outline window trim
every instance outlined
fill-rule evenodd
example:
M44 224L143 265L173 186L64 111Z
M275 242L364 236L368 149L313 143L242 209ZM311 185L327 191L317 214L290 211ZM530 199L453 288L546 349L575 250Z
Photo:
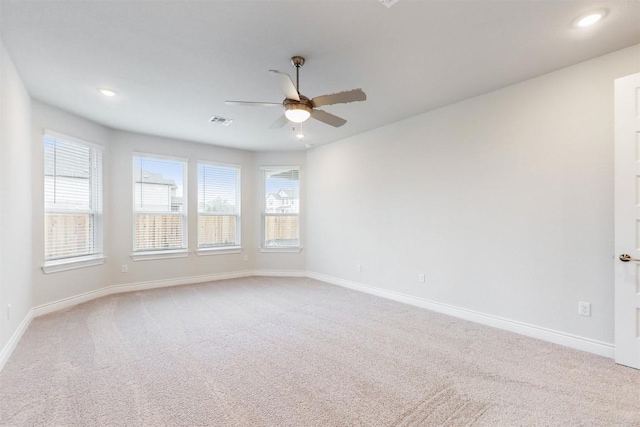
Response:
M300 224L300 220L302 212L301 195L300 186L302 173L301 166L293 166L289 165L281 166L275 165L273 166L260 166L260 178L261 182L260 186L261 208L261 235L260 244L258 248L259 252L264 253L299 253L303 250L302 241L302 236ZM277 169L283 169L298 170L298 176L299 189L298 198L298 213L294 214L288 214L284 213L280 214L266 214L266 171L276 170ZM265 218L268 216L298 216L298 245L280 246L265 246Z
M199 256L219 255L230 254L237 254L242 252L242 246L226 246L224 247L218 247L198 249L195 253Z
M259 252L264 253L298 253L302 252L303 248L302 246L293 246L271 247L266 247L262 246L258 248Z
M43 260L42 271L47 274L103 264L107 259L104 253L104 210L103 206L104 200L104 146L62 133L51 129L45 128L42 133L42 142L48 137L84 147L100 154L100 164L95 176L91 175L91 180L96 180L99 194L95 194L91 191L92 208L87 210L61 208L53 211L47 209L46 202L46 188L43 188L43 220L48 213L68 214L86 214L93 217L93 226L94 234L91 238L92 242L93 253L62 258ZM43 152L43 182L46 177L44 170L46 163ZM93 208L94 202L97 206ZM90 188L94 188L92 183Z
M142 251L135 252L130 254L130 258L134 261L139 261L156 260L163 259L184 258L188 257L191 252L186 249L168 249L166 250Z
M75 144L83 145L104 152L105 148L103 145L98 144L79 138L75 137L53 130L45 128L42 134L42 137L49 136L53 137L53 138L66 140L68 142Z
M196 215L198 227L196 235L196 252L198 256L229 254L236 254L242 252L242 166L237 164L228 163L204 160L196 160ZM204 247L199 247L199 224L200 212L198 204L199 202L199 168L200 164L211 166L218 166L222 167L233 168L237 170L236 189L236 202L238 206L236 217L236 244L224 246ZM221 214L203 214L206 216L232 216Z
M101 254L94 256L86 256L56 260L48 262L41 267L42 271L47 274L94 266L104 264L108 258Z
M190 159L188 158L143 152L133 151L132 154L131 185L132 191L132 217L131 229L132 243L132 252L129 257L134 261L152 260L170 258L181 258L189 256L188 229L188 172ZM183 211L179 213L171 211L167 212L141 211L140 213L136 211L136 182L135 177L136 157L175 161L183 163ZM183 243L181 248L136 250L136 216L139 214L145 214L149 215L160 214L181 215L183 218Z

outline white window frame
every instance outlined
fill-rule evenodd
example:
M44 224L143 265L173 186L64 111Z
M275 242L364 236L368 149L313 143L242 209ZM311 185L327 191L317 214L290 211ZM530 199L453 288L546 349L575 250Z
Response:
M300 166L260 166L261 184L261 189L260 193L261 201L261 242L259 247L259 251L265 253L270 252L293 253L298 253L302 251L301 214L302 214L301 191L300 192L302 178ZM267 193L266 188L266 171L278 170L280 169L298 170L299 183L298 202L298 213L295 214L291 213L266 213L266 197ZM265 246L266 228L265 230L266 216L298 216L298 245L284 246Z
M240 165L234 164L210 161L202 160L198 160L196 166L196 173L199 173L199 169L200 165L219 167L233 168L237 170L236 181L236 202L237 206L236 221L236 245L232 245L215 247L201 247L198 245L196 252L198 256L222 254L234 254L242 252L242 229L241 225L242 215L242 205L241 201L242 189L242 169ZM210 213L203 213L204 216L232 216L227 213L226 214ZM196 180L197 190L197 198L196 203L199 203L199 197L200 191L198 175ZM198 234L199 232L199 218L201 214L199 205L197 206Z
M90 190L91 206L89 210L69 209L53 209L47 208L46 199L46 187L43 192L44 210L44 216L51 213L67 214L74 213L89 214L92 219L92 228L91 253L64 258L44 260L42 270L46 274L104 264L106 258L103 251L103 204L104 190L103 186L104 164L104 147L100 145L74 137L49 129L45 129L42 137L43 145L46 138L49 137L87 148L91 149L90 160L96 167L92 168ZM46 164L43 160L43 170ZM92 191L96 187L97 193ZM43 171L43 180L46 178Z
M142 152L132 152L132 177L131 181L132 189L132 249L131 259L134 261L154 260L172 258L183 258L188 257L189 253L188 248L188 177L189 159L152 153ZM136 157L174 161L183 163L183 207L182 212L176 212L136 211L136 178L135 174L136 168ZM182 216L183 220L182 222L183 226L182 234L183 238L182 247L178 248L164 249L155 249L151 250L147 249L139 250L136 249L136 215L146 214L157 215L157 214Z

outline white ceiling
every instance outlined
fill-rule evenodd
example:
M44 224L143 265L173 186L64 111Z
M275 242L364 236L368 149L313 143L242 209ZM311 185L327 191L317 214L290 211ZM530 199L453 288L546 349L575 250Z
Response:
M278 108L226 106L225 99L279 102L283 99L275 79L266 71L276 69L296 76L289 57L300 54L308 60L301 70L300 91L309 97L361 87L367 93L368 101L322 108L349 121L337 129L311 119L304 124L305 142L318 146L617 50L640 42L640 1L492 0L457 1L453 0L429 1L401 0L389 9L374 0L340 1L291 0L287 1L1 1L1 37L32 97L113 128L251 150L294 150L304 148L289 127L277 130L267 129L282 113ZM578 16L602 7L609 10L606 19L590 29L576 29L571 25ZM232 125L224 127L207 122L213 114L235 119ZM96 92L98 87L113 88L120 95L109 99Z

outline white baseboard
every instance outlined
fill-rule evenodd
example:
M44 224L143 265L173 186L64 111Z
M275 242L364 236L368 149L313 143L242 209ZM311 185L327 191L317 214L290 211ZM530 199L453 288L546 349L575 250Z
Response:
M108 288L106 288L111 290L110 294L159 288L192 284L246 277L249 277L254 275L251 270L233 272L194 276L162 280L141 282L128 284L115 285Z
M1 371L13 352L20 340L30 324L33 317L33 310L29 310L29 311L16 330L11 337L8 342L0 352L0 371Z
M170 279L114 285L60 300L34 307L33 312L33 317L37 317L67 308L98 298L113 294L166 287L200 283L252 276L254 275L251 270L233 272L176 278Z
M33 308L33 318L37 317L61 310L96 299L110 294L112 292L109 292L110 287L107 287L96 290L87 292L77 295L37 306Z
M252 276L257 276L278 277L307 277L307 272L303 270L253 270Z
M615 346L612 344L546 328L471 310L421 298L400 293L364 285L354 282L314 272L308 272L307 277L385 298L449 315L466 320L531 337L610 358L615 358Z
M396 292L373 287L323 274L300 270L246 270L233 272L151 281L114 285L34 307L29 312L11 338L0 352L0 371L9 358L33 318L71 307L98 298L112 294L221 280L254 276L289 277L306 277L400 302L497 328L610 358L615 357L615 345L554 330L483 313Z

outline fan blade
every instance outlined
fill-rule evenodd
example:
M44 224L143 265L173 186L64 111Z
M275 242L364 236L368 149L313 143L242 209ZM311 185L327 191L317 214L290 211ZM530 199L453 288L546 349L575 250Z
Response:
M279 85L281 90L287 99L292 99L300 102L300 98L298 92L289 75L285 73L280 72L276 70L269 70L270 73L278 78Z
M288 122L288 120L285 115L282 115L279 119L274 122L269 128L270 129L278 129L284 127Z
M322 110L314 109L311 112L311 117L315 119L335 127L339 127L345 124L347 121L339 117L326 112Z
M366 100L366 94L360 89L353 89L355 90L346 91L328 95L319 96L312 99L311 101L314 107L343 103L347 103Z
M282 107L282 103L260 102L237 101L236 101L225 101L225 104L228 105L250 106L265 106L269 107L278 106Z

